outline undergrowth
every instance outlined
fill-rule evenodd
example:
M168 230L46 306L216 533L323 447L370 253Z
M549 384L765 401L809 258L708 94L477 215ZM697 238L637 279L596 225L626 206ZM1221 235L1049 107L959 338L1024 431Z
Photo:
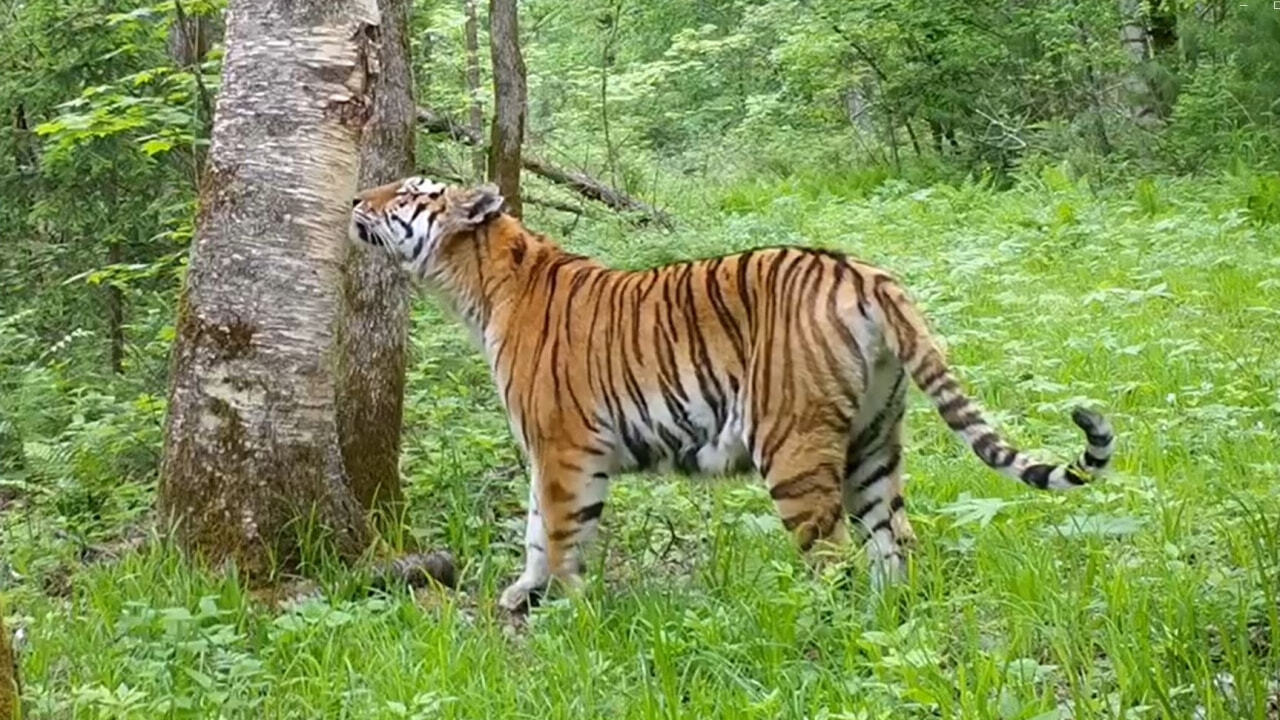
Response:
M213 577L191 567L145 529L163 410L163 389L77 375L60 362L65 349L32 347L19 316L0 321L4 366L0 404L0 537L9 625L23 629L21 664L28 715L37 718L251 717L256 718L756 717L861 718L1277 718L1280 708L1280 193L1275 176L1239 174L1206 181L1158 177L1099 188L1049 165L1000 193L981 182L923 185L871 172L803 176L709 188L673 209L684 222L671 234L590 220L563 239L568 247L632 267L762 245L801 243L845 250L896 271L924 307L959 372L1001 428L1020 444L1065 454L1079 449L1067 409L1082 402L1107 410L1119 433L1115 472L1104 483L1067 495L1036 494L987 472L917 397L909 416L908 507L921 541L905 586L876 598L861 575L850 588L808 570L786 537L758 480L700 481L638 475L615 484L587 594L579 600L550 602L517 627L496 612L493 599L519 568L524 475L483 364L464 332L427 299L415 311L403 459L412 532L425 545L450 547L462 564L460 593L355 593L342 567L321 568L318 592L275 607L256 600L232 577ZM529 224L551 230L561 218L534 218Z

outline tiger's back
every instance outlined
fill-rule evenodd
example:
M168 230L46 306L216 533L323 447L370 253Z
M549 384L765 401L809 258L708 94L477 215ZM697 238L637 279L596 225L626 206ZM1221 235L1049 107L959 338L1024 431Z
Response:
M840 319L841 305L854 302L852 288L829 277L839 257L800 250L777 248L638 271L613 271L585 258L549 257L534 272L544 279L526 284L509 314L502 316L494 367L505 398L520 425L525 446L545 441L547 431L582 443L585 452L612 454L623 469L674 468L692 472L723 472L747 462L744 419L762 416L780 398L770 392L774 385L815 382L822 394L846 385L829 374L834 369L858 382L865 373L850 355L827 354L840 367L798 374L786 372L787 367L811 366L816 357L791 344L791 331L811 333L821 330L816 323ZM831 319L807 317L797 299L820 291L828 283ZM780 272L788 264L794 272Z

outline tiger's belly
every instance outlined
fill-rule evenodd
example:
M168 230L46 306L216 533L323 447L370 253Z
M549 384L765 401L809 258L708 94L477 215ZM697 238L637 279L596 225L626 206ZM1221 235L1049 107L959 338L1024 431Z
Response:
M692 398L688 402L672 403L660 398L648 403L644 412L629 412L615 423L620 470L625 471L641 470L674 471L691 474L717 475L744 472L752 466L744 440L743 430L742 397L728 398L723 408L718 409Z

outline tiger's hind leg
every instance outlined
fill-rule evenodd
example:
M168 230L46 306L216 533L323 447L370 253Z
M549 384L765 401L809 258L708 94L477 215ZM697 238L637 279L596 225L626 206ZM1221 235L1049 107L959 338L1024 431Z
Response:
M851 441L847 454L842 489L843 502L851 527L864 540L871 563L873 587L879 588L902 579L905 573L906 555L916 538L905 510L903 473L903 415L905 407L905 383L898 382L884 404L875 411Z
M572 588L581 583L582 556L596 533L608 491L609 477L603 469L590 467L585 459L574 453L550 453L545 457L533 462L526 537L526 566L520 577L504 590L499 600L500 607L513 612L524 609L545 590L553 577Z
M792 532L801 550L808 553L820 544L842 546L848 543L849 537L842 511L840 489L842 461L831 449L840 448L840 433L819 431L787 437L762 465L761 469L784 526Z

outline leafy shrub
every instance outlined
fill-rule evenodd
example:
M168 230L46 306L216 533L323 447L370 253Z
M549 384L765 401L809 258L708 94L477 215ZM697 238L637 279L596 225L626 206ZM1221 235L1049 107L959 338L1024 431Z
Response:
M1252 178L1247 192L1245 205L1249 216L1254 222L1261 225L1274 224L1280 224L1280 175L1273 174L1256 176Z
M1143 214L1149 217L1153 217L1159 214L1163 207L1163 203L1158 186L1152 178L1142 178L1135 184L1134 193L1134 200Z

